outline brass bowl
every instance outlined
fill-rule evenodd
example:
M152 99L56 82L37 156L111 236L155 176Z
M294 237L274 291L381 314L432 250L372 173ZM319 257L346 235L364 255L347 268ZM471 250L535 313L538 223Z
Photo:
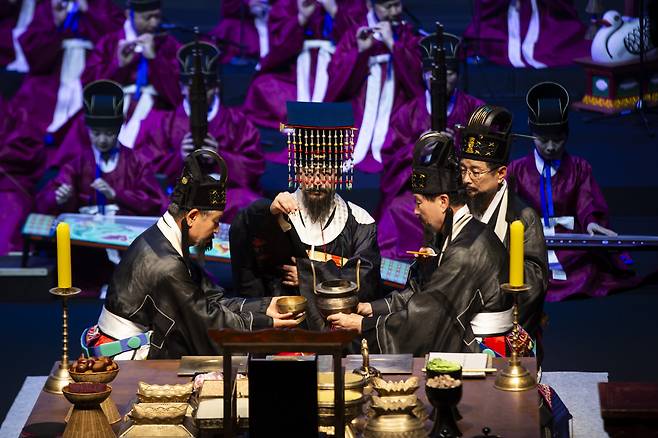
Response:
M111 386L102 383L104 389L98 390L94 392L81 392L76 390L76 388L81 388L85 386L91 387L91 385L102 385L95 383L86 382L82 383L76 383L65 386L62 391L66 399L77 407L83 407L81 408L99 406L104 400L108 398L112 390Z
M345 390L363 388L366 383L366 379L362 376L357 374L351 373L344 373L344 386ZM331 372L319 372L317 377L318 389L323 390L333 390L334 386L334 374Z
M281 298L276 301L276 305L278 312L283 314L288 313L298 314L306 310L307 304L307 298L302 296L290 296Z
M113 381L116 377L119 371L119 367L117 369L109 371L98 372L84 373L75 372L69 370L69 374L75 382L104 383L109 383Z
M335 416L334 395L333 389L331 390L322 390L318 391L318 406L319 426L331 426L335 425L334 416ZM363 407L366 397L357 390L345 390L345 422L348 424L355 418L362 414Z

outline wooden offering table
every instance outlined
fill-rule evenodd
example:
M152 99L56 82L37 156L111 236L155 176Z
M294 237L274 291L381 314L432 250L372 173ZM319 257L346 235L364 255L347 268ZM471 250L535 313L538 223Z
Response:
M524 438L540 436L539 413L538 409L539 401L537 389L520 392L504 392L494 388L494 375L490 375L485 379L465 379L463 383L463 396L458 408L463 418L457 423L464 437L480 435L483 427L491 428L491 433L508 438ZM127 414L136 398L138 380L154 384L176 384L189 382L191 378L177 376L180 360L147 360L145 361L118 361L120 371L117 377L111 384L113 389L111 396L115 402L121 415ZM24 427L22 437L60 436L65 426L64 420L71 405L63 396L41 392L37 401ZM421 387L416 393L429 414L432 408L424 392L425 376L422 370L425 362L423 358L415 358L413 372L421 381ZM523 365L532 373L536 372L535 358L522 358ZM506 365L507 359L493 359L493 366L501 370ZM385 380L396 380L407 379L410 375L384 375ZM125 426L120 422L112 426L117 435ZM431 421L426 424L430 431ZM56 362L54 368L60 365Z

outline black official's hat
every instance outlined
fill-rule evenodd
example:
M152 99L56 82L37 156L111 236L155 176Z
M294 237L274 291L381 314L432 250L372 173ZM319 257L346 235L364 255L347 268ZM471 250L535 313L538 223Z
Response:
M184 210L190 210L194 208L207 211L224 211L226 204L226 191L227 169L225 161L215 152L204 149L198 149L193 152L185 159L183 172L175 187L170 200ZM220 178L216 179L207 172L201 170L205 163L200 162L201 155L207 155L216 163L220 170Z
M475 110L469 119L467 126L462 128L461 158L488 162L504 166L508 163L513 136L511 129L513 116L506 108L490 105L482 105Z
M99 80L91 83L86 86L83 91L83 97L85 120L86 124L90 127L107 128L119 128L123 124L124 118L123 112L124 98L124 94L122 88L118 83L107 80Z
M129 9L138 12L143 12L161 9L161 0L128 0L127 4Z
M458 53L461 42L461 38L453 34L447 33L443 33L443 45L445 53L446 70L457 71L459 70L459 64ZM432 68L433 60L433 51L438 43L436 32L421 39L419 43L421 50L421 55L423 63L423 69L428 70Z
M334 188L342 188L351 189L353 181L353 160L355 128L352 105L348 103L287 102L288 123L281 126L281 131L287 134L288 152L289 184L290 188L298 187L301 180L301 171L318 170L321 178L330 178L325 181L321 181L322 186L329 182Z
M558 83L552 82L543 82L533 86L528 92L526 96L526 103L528 107L528 123L532 132L540 136L561 135L568 131L568 114L570 98L566 89Z
M428 131L420 136L414 147L412 167L412 192L416 194L433 195L455 192L462 188L462 183L459 164L454 152L454 146L451 138L436 131Z
M194 56L196 52L197 43L201 57L201 71L206 83L213 83L218 81L219 77L218 59L220 55L220 51L215 45L205 42L195 42L193 41L181 47L177 53L177 59L179 63L181 80L186 83L191 82L194 72Z

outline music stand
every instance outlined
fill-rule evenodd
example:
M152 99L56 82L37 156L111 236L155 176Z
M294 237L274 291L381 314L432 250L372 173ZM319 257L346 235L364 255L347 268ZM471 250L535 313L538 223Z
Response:
M334 387L335 437L343 438L345 433L344 382L344 373L341 361L343 348L357 336L356 332L344 331L314 332L300 329L283 330L279 329L268 329L251 332L228 329L209 329L208 334L223 350L224 406L223 426L224 436L230 438L235 435L233 414L231 410L233 381L232 364L231 358L234 353L275 353L292 351L331 355L333 359Z

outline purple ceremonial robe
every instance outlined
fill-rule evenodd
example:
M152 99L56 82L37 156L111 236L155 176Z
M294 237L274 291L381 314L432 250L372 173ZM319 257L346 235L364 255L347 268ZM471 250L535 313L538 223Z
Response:
M221 5L222 11L222 18L218 25L209 32L211 36L219 39L218 43L222 48L222 52L220 58L220 63L228 63L234 58L240 56L253 59L259 59L261 54L259 36L254 21L255 17L251 12L249 6L249 0L223 0ZM276 0L269 0L268 4L273 5ZM229 44L222 45L222 40ZM239 47L241 44L243 48Z
M8 252L22 249L21 229L27 216L32 209L34 197L33 193L38 177L34 171L34 167L41 167L41 163L44 159L43 143L41 138L35 134L35 130L29 128L29 120L25 113L18 119L11 120L4 119L0 136L3 140L0 144L0 206L0 255L4 255ZM22 129L17 129L13 124L18 120Z
M368 26L367 18L362 18L340 41L329 67L329 85L326 101L351 101L354 110L355 126L360 127L364 117L368 79L370 72L369 61L372 57L380 55L390 55L390 60L382 64L382 74L381 85L383 89L391 62L394 75L394 96L389 121L406 103L423 94L422 67L418 45L420 37L416 36L411 25L402 24L396 28L396 40L391 53L383 42L376 40L371 48L359 54L356 38L357 29L362 26ZM357 169L367 172L379 172L382 168L382 164L375 160L369 150L365 158L357 165ZM382 148L382 152L391 146L394 139L390 124Z
M226 209L222 218L222 222L230 223L237 212L262 196L260 178L265 170L264 161L259 132L245 116L242 112L234 108L221 107L216 115L208 123L208 131L218 142L218 153L226 161L228 172ZM183 170L183 159L180 146L184 137L190 130L189 119L182 104L174 111L153 111L144 121L136 141L135 150L146 161L152 163L155 172L166 175L168 185L173 186Z
M343 34L354 25L355 20L361 15L365 15L365 8L362 2L354 2L346 0L337 0L338 10L334 19L331 33L327 36L323 35L325 20L325 11L319 4L304 28L299 25L296 0L278 0L272 7L268 20L270 50L267 56L260 60L260 70L249 87L243 108L243 110L253 123L261 127L277 129L281 123L286 121L286 101L297 101L297 57L302 51L305 40L329 40L338 42ZM310 88L313 90L318 50L311 50Z
M0 67L5 67L15 59L14 45L12 32L17 23L21 8L21 0L18 0L13 3L7 0L2 0L0 3Z
M148 83L154 87L158 94L155 100L155 108L173 109L183 100L180 91L178 72L179 68L176 56L177 51L180 45L175 38L169 35L155 37L155 45L156 55L154 59L148 61ZM82 76L83 86L95 80L104 79L114 80L123 86L135 84L140 56L135 56L132 62L122 67L118 64L118 42L127 38L125 32L122 28L105 36L96 44L87 61L85 70Z
M556 255L567 276L567 280L554 280L549 274L549 284L546 301L553 302L562 300L573 295L604 296L612 292L635 287L641 279L636 277L617 260L613 260L610 254L604 252L575 250L556 250ZM593 176L591 166L585 159L565 153L556 174L551 178L551 182L555 217L574 216L574 231L568 230L559 224L555 228L555 233L587 233L586 228L588 224L593 222L607 227L608 215L608 207L601 191ZM525 157L514 161L508 167L507 178L511 188L541 215L540 175L535 163L534 151Z
M124 18L121 10L110 0L98 0L90 2L88 11L80 14L77 33L70 29L60 30L54 26L51 3L47 1L39 2L36 7L33 20L19 40L30 68L30 73L26 76L17 92L6 104L6 117L16 117L15 114L25 111L31 116L31 129L35 129L42 138L52 121L57 103L64 50L62 46L64 40L74 38L86 39L95 44L104 35L119 28ZM58 145L70 125L66 123L54 132L52 142Z
M106 204L116 204L119 208L118 215L159 216L166 210L168 202L156 179L150 164L141 159L135 152L120 145L118 161L115 169L100 176L116 191L116 198L112 200L107 199ZM58 214L66 212L78 212L81 207L98 204L97 194L95 189L90 186L96 178L97 167L88 134L85 141L81 136L80 153L61 167L57 176L42 188L37 195L35 204L37 212L49 214ZM55 191L61 184L70 184L73 188L73 194L67 203L61 206L56 203Z
M569 65L573 63L573 59L589 55L591 41L585 40L586 27L580 20L574 4L574 0L537 0L534 9L532 0L520 0L520 9L510 7L519 0L482 0L476 1L472 20L464 34L468 54L484 56L493 62L502 65L512 65L516 67L549 67Z
M423 232L421 224L414 214L414 200L410 187L410 183L413 149L415 143L422 133L430 129L431 123L430 115L427 109L427 96L422 95L402 107L393 115L391 127L394 133L392 145L382 151L381 201L376 213L378 228L378 240L382 256L397 259L411 258L407 250L417 251L423 242ZM485 102L456 89L454 93L454 105L447 119L447 127L454 129L455 124L465 125L474 109ZM456 145L459 144L460 133L456 130Z

